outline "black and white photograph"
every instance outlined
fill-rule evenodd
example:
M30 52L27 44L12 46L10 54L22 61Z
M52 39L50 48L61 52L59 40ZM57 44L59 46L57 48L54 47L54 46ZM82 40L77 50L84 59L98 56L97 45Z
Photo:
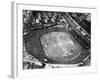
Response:
M0 29L1 39L0 47L1 45L0 51L1 55L0 59L1 63L0 70L0 80L13 80L11 79L18 80L70 80L100 80L100 68L99 70L100 62L100 30L100 0L1 0L0 8L1 8L0 18L1 22L0 24L1 28Z
M23 70L34 69L42 69L61 68L67 68L80 67L91 66L91 13L79 12L55 11L37 10L33 10L23 9L22 12L22 20L23 20L22 24L23 34L22 33L23 41L22 60Z
M11 61L12 65L11 70L12 68L11 73L14 78L19 77L17 78L23 77L21 78L35 77L52 76L75 74L96 72L97 68L97 53L98 53L96 49L97 45L94 43L97 42L96 37L96 20L96 8L82 6L82 7L77 6L59 5L48 5L36 4L28 3L14 2L12 8L12 44L13 42L12 48Z

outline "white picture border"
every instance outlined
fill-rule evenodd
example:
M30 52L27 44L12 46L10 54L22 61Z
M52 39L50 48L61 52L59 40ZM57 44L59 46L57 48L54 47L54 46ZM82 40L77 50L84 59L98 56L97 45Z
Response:
M94 45L95 43L95 37L96 25L97 27L96 22L96 8L92 8L80 7L63 6L49 5L38 5L34 4L13 2L12 5L13 3L12 7L13 6L12 10L13 12L12 11L13 16L12 20L13 32L12 30L13 34L12 36L13 38L13 42L11 43L13 43L12 47L13 45L12 56L12 77L16 78L18 77L22 78L29 77L37 77L48 76L61 75L65 75L75 73L85 73L96 72L97 66L96 68L97 62L97 55L96 57L97 53L95 51L96 46ZM22 54L23 44L22 46L23 39L23 35L22 37L23 33L22 34L23 30L23 15L22 11L23 9L26 10L36 10L53 11L70 12L78 12L87 13L91 13L91 66L81 67L65 68L48 69L37 69L27 70L23 70L22 59Z

